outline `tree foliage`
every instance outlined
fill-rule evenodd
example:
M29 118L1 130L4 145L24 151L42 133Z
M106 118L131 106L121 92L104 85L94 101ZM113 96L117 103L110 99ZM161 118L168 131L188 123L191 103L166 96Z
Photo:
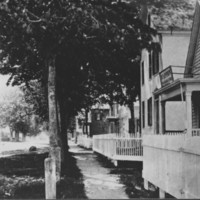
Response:
M24 86L20 87L23 92L24 96L24 99L27 104L32 106L32 111L35 115L39 116L40 120L47 122L48 120L48 109L47 92L47 87L41 84L40 82L36 81L33 81L29 82L29 87Z
M151 48L151 34L155 32L139 20L139 9L131 4L116 0L70 0L66 1L62 0L2 0L0 4L0 27L1 61L0 74L11 74L8 84L17 85L23 85L28 88L38 106L42 105L46 106L45 102L47 98L48 69L50 63L55 65L56 73L56 100L59 105L61 124L61 128L62 136L67 130L65 124L69 125L71 117L83 108L87 109L94 104L98 102L100 97L104 97L104 101L111 102L116 101L121 104L126 104L135 100L139 92L139 66L141 49L146 48ZM37 90L37 86L29 83L38 82L41 87L39 88L44 88L43 93L45 97L43 101L37 93L43 89Z
M68 1L56 0L39 1L35 0L10 0L1 2L0 11L1 20L0 25L1 34L0 39L2 52L1 57L2 62L1 73L6 74L11 74L8 84L12 81L13 85L28 84L31 80L35 80L43 82L47 81L47 68L45 64L50 56L54 55L56 59L58 93L66 100L70 108L74 108L73 112L92 103L100 94L107 93L111 96L120 96L124 94L122 88L127 86L127 79L128 75L134 82L138 82L137 66L139 59L141 49L150 45L150 29L141 23L138 17L138 10L126 4L117 1L95 0L78 1L72 0Z
M25 135L29 133L30 134L36 134L39 130L34 126L35 122L33 119L34 115L33 108L31 104L27 104L27 102L25 101L23 93L19 92L17 92L7 97L2 101L0 103L0 126L3 128L7 126L10 128L11 132L15 132L19 133L20 132L24 134Z

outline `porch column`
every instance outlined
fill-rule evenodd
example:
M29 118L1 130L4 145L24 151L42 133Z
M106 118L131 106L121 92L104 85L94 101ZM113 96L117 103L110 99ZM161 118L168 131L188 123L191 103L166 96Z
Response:
M186 112L185 119L186 117L186 122L187 136L192 136L192 92L186 92L185 97L186 95Z
M165 110L165 108L166 102L161 102L161 115L162 113L161 117L162 121L161 126L162 132L160 133L165 134L166 129L165 131L166 128L165 124L166 124Z
M165 119L166 121L165 116L165 106L166 102L162 102L161 99L161 95L159 98L159 113L160 111L159 116L160 116L159 121L159 125L160 123L159 128L159 134L164 134L165 132Z

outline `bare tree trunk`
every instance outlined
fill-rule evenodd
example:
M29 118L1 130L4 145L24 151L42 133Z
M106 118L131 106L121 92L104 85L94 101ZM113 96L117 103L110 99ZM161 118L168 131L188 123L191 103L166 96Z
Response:
M57 147L58 145L58 128L57 123L58 121L57 117L56 100L56 77L55 62L55 58L51 58L48 63L49 72L48 83L48 97L49 115L49 126L50 142L50 146L53 147Z
M142 129L141 124L142 126L141 119L142 121L141 116L142 118L141 113L142 115L141 110L141 98L139 95L139 132L141 137L142 135Z
M86 127L86 134L88 137L88 109L86 109L85 113Z
M69 147L68 146L67 128L67 124L66 109L64 100L60 97L58 103L59 101L59 107L60 113L59 111L60 117L60 126L61 130L59 136L60 134L61 150L61 154L62 162L65 162L65 159L68 152Z
M50 155L49 155L54 161L55 159L56 167L56 176L58 181L60 180L61 168L61 152L59 136L59 122L57 105L56 96L56 74L55 59L56 58L52 57L49 59L48 66L49 70L48 77L48 95L49 115L49 125L50 145Z
M130 105L129 103L129 107L131 114L131 128L130 132L135 134L135 114L134 105L132 102Z
M19 132L17 131L15 131L15 141L18 142L19 142Z
M10 141L13 141L13 129L10 127L9 126L10 132Z

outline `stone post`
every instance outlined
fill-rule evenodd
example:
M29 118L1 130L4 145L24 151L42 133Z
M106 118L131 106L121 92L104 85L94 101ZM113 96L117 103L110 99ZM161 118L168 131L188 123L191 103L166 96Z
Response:
M51 158L55 160L56 168L56 173L57 181L60 181L61 167L61 148L59 147L52 147L50 150L50 158Z
M50 158L46 158L45 161L45 199L56 199L56 164L54 159Z
M162 134L163 130L162 123L163 121L162 116L163 118L163 111L162 113L163 109L162 111L162 105L161 96L159 96L159 109L158 107L159 115L159 123L158 121L159 125L159 134Z

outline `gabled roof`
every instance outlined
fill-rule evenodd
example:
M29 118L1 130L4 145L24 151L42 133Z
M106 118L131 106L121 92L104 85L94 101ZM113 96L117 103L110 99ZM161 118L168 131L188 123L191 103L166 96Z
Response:
M130 0L128 1L135 2L138 7L141 7L141 19L146 25L148 14L152 15L151 16L151 23L156 30L161 31L170 31L173 27L173 31L191 31L193 19L190 18L191 14L193 17L195 5L196 0L162 0L158 1L150 0Z
M195 11L193 24L192 28L192 32L191 34L189 47L186 61L186 67L187 65L189 67L191 66L192 68L194 59L196 47L198 39L198 37L200 30L200 0L197 0L196 5ZM191 72L191 68L187 68L187 67L185 69L185 74L189 74Z

